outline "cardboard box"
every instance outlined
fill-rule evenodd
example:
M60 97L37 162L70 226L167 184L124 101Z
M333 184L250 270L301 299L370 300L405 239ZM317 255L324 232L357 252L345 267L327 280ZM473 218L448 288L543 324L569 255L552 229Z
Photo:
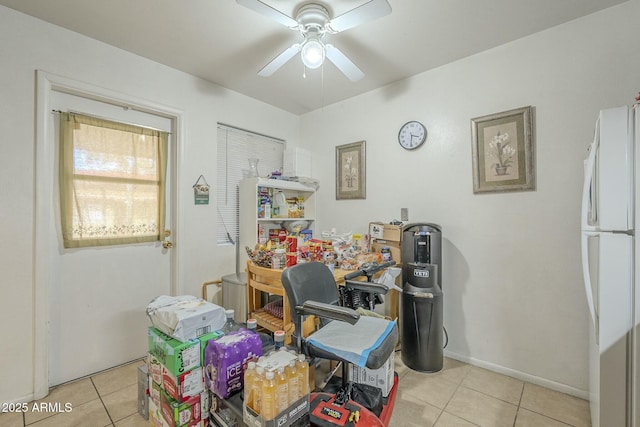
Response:
M175 376L163 367L162 374L163 381L162 384L163 389L174 399L179 402L182 402L194 396L200 395L204 391L203 378L203 368L201 367L196 368L186 373Z
M138 368L138 412L145 420L149 420L149 379L147 367L146 365L143 365Z
M201 417L201 395L194 396L183 402L178 402L173 399L163 390L161 390L161 402L160 411L165 422L171 426L180 427L192 427L200 425Z
M161 405L161 397L162 387L149 376L149 384L148 388L149 392L149 401L151 406L151 402L159 409Z
M369 234L372 239L380 239L389 241L400 242L402 235L402 225L395 225L387 224L380 222L371 222L369 225Z
M289 177L311 177L311 152L307 149L299 147L291 147L284 150L283 175Z
M215 331L211 333L198 338L200 342L200 365L204 367L205 365L205 352L208 342L212 340L216 340L224 336L224 333L221 331Z
M161 295L149 303L146 310L148 316L155 327L164 333L180 341L186 342L220 329L226 321L225 308L191 295L173 296Z
M210 415L211 396L208 391L205 390L200 394L201 398L201 420L204 426L208 427L208 419Z
M200 366L189 371L176 375L167 369L154 355L149 353L147 360L147 364L152 380L158 384L176 401L181 402L199 394L204 391L204 387L203 368Z
M371 245L371 251L374 252L380 253L383 247L389 247L391 255L391 260L395 261L399 267L401 263L401 250L400 243L398 242L382 240L379 239L374 241Z
M184 342L178 340L165 334L154 327L148 327L148 334L149 354L151 354L174 375L178 375L182 373L187 372L201 365L201 340L195 340Z
M153 354L149 353L147 355L147 364L146 364L148 372L148 377L157 384L161 385L162 381L162 364Z
M164 419L161 412L159 403L155 403L150 398L149 405L149 410L148 419L150 422L151 426L156 427L172 427Z
M192 369L203 365L204 361L204 351L208 342L224 336L224 333L220 331L215 331L188 342L182 342L171 337L165 334L153 327L149 327L148 331L149 339L149 354L153 356L155 360L153 364L148 357L147 367L149 371L149 375L153 377L156 382L161 384L162 380L158 377L161 373L159 365L163 365L170 372L174 375L179 375Z
M373 370L372 369L362 368L350 364L349 369L349 379L354 382L371 385L381 389L384 397L388 396L394 384L394 372L395 352L392 352L390 356L381 368Z

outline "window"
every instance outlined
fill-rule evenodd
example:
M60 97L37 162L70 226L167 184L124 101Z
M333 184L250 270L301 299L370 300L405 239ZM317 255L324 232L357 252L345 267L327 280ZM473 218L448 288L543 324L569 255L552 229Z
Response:
M219 222L217 229L217 243L223 245L235 242L239 233L238 225L239 205L238 188L240 182L249 169L249 158L258 158L258 172L260 176L266 176L273 171L282 170L283 164L284 141L221 124L218 124L217 138L218 142L217 147L217 201Z
M163 239L165 200L165 181L167 154L168 133L138 126L119 123L74 113L60 113L60 198L63 242L65 248L123 244L155 241Z

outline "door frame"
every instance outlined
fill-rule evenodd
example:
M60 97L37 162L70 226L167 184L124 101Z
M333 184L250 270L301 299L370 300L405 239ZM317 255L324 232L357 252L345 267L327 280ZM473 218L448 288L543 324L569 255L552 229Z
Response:
M52 91L64 92L165 117L172 121L172 135L171 154L172 164L170 181L171 205L167 207L170 211L173 247L170 252L170 288L172 296L181 293L179 282L182 253L179 242L183 225L177 209L180 187L179 182L185 133L183 111L153 102L36 69L36 125L35 158L35 202L33 266L33 400L44 398L49 392L49 344L48 340L50 313L50 291L55 272L53 258L57 245L50 240L55 231L51 225L51 201L54 194L55 148L49 139L51 110L50 101Z

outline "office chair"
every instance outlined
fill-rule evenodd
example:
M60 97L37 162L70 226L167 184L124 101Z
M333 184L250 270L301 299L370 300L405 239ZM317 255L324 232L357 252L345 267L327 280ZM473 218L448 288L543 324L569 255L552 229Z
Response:
M395 322L375 317L361 316L353 309L339 306L339 291L332 272L320 262L312 262L297 265L283 270L281 281L288 298L294 325L294 338L299 352L306 354L309 358L318 358L338 361L342 362L342 378L343 388L348 386L348 362L364 368L375 369L381 368L395 350L398 337L398 331ZM320 328L305 338L302 333L304 318L309 315L316 315L320 320ZM388 403L386 422L373 423L369 425L386 425L390 416L395 398L395 389ZM373 292L385 292L386 288L379 284L371 283L369 290ZM362 290L367 288L367 282L360 282L356 285ZM351 405L350 413L360 412ZM397 381L393 388L397 389Z

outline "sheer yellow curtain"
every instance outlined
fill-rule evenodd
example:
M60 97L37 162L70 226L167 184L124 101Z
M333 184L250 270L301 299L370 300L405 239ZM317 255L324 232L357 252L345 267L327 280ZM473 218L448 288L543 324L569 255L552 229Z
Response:
M133 125L119 123L74 113L60 113L60 163L59 167L60 197L63 242L65 248L112 245L155 241L164 239L166 172L168 145L168 133Z

